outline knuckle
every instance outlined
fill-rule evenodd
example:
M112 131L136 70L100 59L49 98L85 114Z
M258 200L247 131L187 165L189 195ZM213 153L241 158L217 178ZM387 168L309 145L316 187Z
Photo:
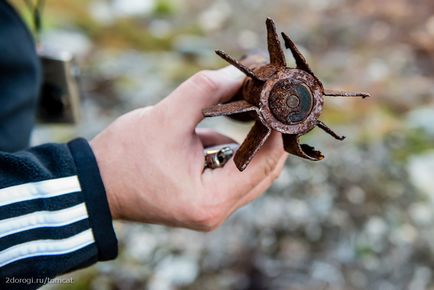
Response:
M275 168L277 164L278 160L278 159L273 156L269 156L265 159L264 170L264 176L270 176L270 175L274 178L276 174L276 179L278 176L278 172L276 172Z
M219 87L217 82L216 81L213 76L212 71L208 70L202 70L195 74L191 79L192 82L198 87L203 90L208 92L212 92L217 91Z
M193 227L198 230L204 232L209 232L217 228L221 221L221 216L218 210L211 210L207 209L207 210L202 209L194 212L193 213L191 218L192 220Z

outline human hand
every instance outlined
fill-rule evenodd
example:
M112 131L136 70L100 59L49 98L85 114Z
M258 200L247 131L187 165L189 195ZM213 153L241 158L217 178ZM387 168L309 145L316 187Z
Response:
M236 68L230 66L216 71L201 71L183 83L167 97L155 106L135 110L120 117L90 142L96 158L106 190L111 211L113 218L182 227L205 231L215 229L233 212L238 208L253 200L266 190L280 173L287 156L283 149L281 134L274 132L256 155L246 170L240 173L231 159L223 168L204 171L204 147L235 142L229 138L209 129L196 129L197 124L203 119L202 110L209 106L229 100L240 88L244 77Z

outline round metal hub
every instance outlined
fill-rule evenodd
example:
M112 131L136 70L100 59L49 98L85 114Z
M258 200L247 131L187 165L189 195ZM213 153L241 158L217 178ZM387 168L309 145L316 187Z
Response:
M312 94L307 86L300 82L289 79L285 79L277 82L271 90L269 100L269 106L272 113L280 122L287 124L298 124L307 118L313 107L313 99Z
M312 75L302 70L294 69L284 68L273 75L271 79L267 80L261 93L259 105L260 118L264 124L273 129L282 133L289 134L302 134L307 132L315 127L323 106L323 89L321 83Z

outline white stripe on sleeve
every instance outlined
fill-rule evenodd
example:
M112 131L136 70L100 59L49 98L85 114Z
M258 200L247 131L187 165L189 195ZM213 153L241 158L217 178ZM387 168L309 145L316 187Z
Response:
M78 205L64 209L55 211L39 211L24 215L6 219L0 221L0 238L5 236L24 231L36 228L45 227L53 227L67 225L86 218L88 217L88 213L86 207L84 203L77 204Z
M0 190L0 206L2 206L22 201L30 200L40 198L47 198L57 196L74 192L81 191L81 189L77 175L73 176L66 177L35 182L17 185L1 189Z
M15 261L36 256L55 255L60 255L73 252L93 243L94 239L91 228L80 233L65 239L55 240L37 240L16 245L0 252L0 268Z

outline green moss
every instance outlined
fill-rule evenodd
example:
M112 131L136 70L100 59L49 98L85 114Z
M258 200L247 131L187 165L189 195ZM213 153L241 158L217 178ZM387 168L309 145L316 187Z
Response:
M118 43L124 43L129 46L136 48L136 49L148 51L151 50L169 50L172 45L172 41L170 36L166 38L158 38L149 33L146 27L141 27L134 21L129 19L125 20L121 20L119 21L109 29L110 33L103 35L106 43L112 39L117 39Z
M153 13L157 16L168 16L173 15L176 9L175 8L174 4L169 0L158 0L156 4L155 5Z
M399 162L406 162L407 159L413 155L422 153L432 149L434 146L434 139L421 130L408 130L403 132L404 133L400 142L399 146L393 149L392 155L395 160Z
M372 249L365 245L358 245L356 248L356 256L360 258L365 258L369 257L373 255L373 253Z
M92 282L96 277L99 274L95 271L95 267L91 267L84 270L81 270L74 273L65 275L66 278L72 277L73 281L72 283L58 284L56 289L63 290L75 290L92 289Z

